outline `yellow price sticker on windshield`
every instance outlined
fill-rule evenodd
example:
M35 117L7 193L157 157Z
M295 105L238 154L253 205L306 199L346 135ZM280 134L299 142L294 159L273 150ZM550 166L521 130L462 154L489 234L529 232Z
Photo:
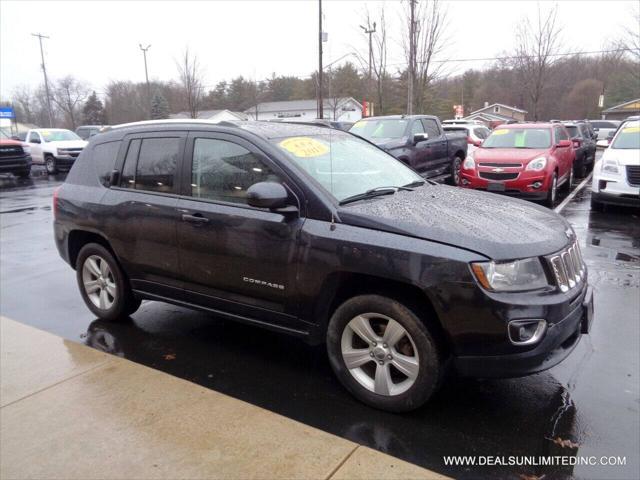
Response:
M508 133L508 129L497 129L499 130L495 130L491 133L494 135L503 135Z
M279 145L297 157L304 158L317 157L325 154L329 152L329 148L324 144L317 140L307 137L293 137L282 141Z
M627 127L629 128L624 128L623 131L625 133L639 133L640 131L640 127Z

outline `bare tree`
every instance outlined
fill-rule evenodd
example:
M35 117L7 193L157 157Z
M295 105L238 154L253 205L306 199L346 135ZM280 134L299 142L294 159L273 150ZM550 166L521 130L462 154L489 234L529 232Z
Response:
M21 114L19 121L32 124L36 122L36 114L35 110L36 108L34 95L31 89L26 85L20 85L15 88L12 93L12 101L18 108Z
M202 102L203 92L203 77L197 55L191 55L188 48L185 49L181 59L177 64L181 83L185 100L186 106L191 118L196 118Z
M520 75L522 88L530 103L534 121L539 120L540 104L549 76L550 68L555 61L554 56L557 50L561 30L557 22L557 5L545 15L538 9L537 22L533 25L529 18L523 19L516 32L516 43L515 66Z
M445 63L433 61L443 50L447 42L446 34L447 24L447 13L440 0L424 0L420 3L416 0L409 0L405 13L407 24L404 37L404 49L408 67L407 78L408 85L407 100L407 114L412 114L415 106L418 111L424 109L426 93L431 83L442 73Z
M63 114L65 118L66 126L74 130L77 126L76 120L78 116L80 108L89 95L90 91L86 84L69 75L55 82L53 92L53 100L56 105Z

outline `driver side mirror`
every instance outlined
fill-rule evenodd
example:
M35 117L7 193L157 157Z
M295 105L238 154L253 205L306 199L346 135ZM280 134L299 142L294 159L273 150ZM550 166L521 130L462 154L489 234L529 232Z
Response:
M572 147L572 142L569 140L560 140L557 145L560 148Z
M428 133L424 132L425 133L418 133L414 134L413 139L412 138L414 146L415 145L420 142L423 141L428 140L429 136L428 137Z
M275 182L260 182L250 186L247 190L247 203L251 206L259 208L266 208L284 213L297 211L297 207L287 204L289 196L287 191L282 184Z

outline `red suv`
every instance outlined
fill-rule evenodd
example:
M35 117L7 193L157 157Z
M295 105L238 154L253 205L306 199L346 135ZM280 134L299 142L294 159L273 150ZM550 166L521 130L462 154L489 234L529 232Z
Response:
M542 123L504 125L493 131L480 147L465 159L462 166L460 186L468 188L478 189L518 196L534 200L543 200L547 206L551 207L555 204L557 189L561 186L569 190L573 183L573 165L575 155L569 135L565 127L559 124Z

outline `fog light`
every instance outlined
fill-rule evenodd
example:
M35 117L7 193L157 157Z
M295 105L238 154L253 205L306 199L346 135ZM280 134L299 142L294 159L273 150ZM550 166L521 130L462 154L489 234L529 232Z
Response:
M539 181L532 183L532 187L536 189L540 188L542 186L542 182Z
M546 320L514 320L508 323L508 334L511 342L516 345L529 345L538 342L543 336L546 331L547 325Z
M464 185L468 185L470 182L466 179L463 178L462 180L462 184Z

